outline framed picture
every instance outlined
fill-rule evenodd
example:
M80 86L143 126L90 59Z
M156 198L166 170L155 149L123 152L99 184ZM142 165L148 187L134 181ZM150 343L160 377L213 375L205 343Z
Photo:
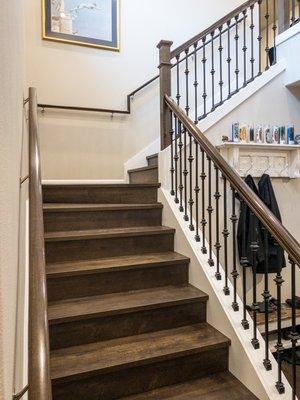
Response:
M48 40L98 48L115 51L120 51L119 47L120 25L119 21L120 17L120 0L42 0L43 32L43 39Z

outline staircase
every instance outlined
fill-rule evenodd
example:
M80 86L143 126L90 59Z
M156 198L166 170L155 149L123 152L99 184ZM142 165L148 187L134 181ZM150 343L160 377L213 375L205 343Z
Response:
M206 322L206 304L209 296L188 284L189 258L174 252L174 229L162 226L162 205L157 202L158 183L132 183L123 185L67 186L43 186L43 196L49 322L51 357L51 375L54 400L108 400L125 398L129 400L158 399L188 400L199 399L256 399L236 378L228 372L228 360L229 340ZM138 181L148 178L141 171ZM155 157L150 157L147 162L152 163Z
M157 183L158 181L158 155L157 153L146 157L148 166L134 169L128 171L129 177L129 182L132 183Z

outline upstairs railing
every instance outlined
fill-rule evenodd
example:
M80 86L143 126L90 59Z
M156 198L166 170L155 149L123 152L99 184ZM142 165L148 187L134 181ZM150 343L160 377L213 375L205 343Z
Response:
M46 275L45 267L44 234L42 197L41 174L40 156L38 134L38 124L37 101L36 89L30 87L29 92L29 354L28 369L29 373L28 380L29 385L28 396L29 400L52 400L50 372L49 340L47 302Z
M160 56L160 88L161 110L161 145L162 149L170 145L170 120L168 110L164 101L164 94L175 97L177 105L185 109L186 114L192 118L196 124L253 81L277 62L276 41L276 35L297 22L300 1L274 0L249 0L202 32L175 49L171 50L172 42L163 40L158 45Z
M171 193L191 231L195 231L195 240L201 243L201 251L208 256L208 265L215 269L215 279L223 282L224 296L232 296L232 308L234 312L239 312L238 293L240 288L242 300L242 313L241 324L245 330L253 327L251 342L254 350L264 346L266 356L261 361L267 371L277 368L278 378L274 384L281 395L285 392L282 368L283 341L281 301L283 288L290 293L291 305L290 311L291 323L290 339L292 352L292 400L296 398L297 383L296 372L296 346L300 337L296 328L296 266L300 267L300 246L298 242L243 180L228 164L197 126L199 122L276 63L276 37L282 11L275 0L251 0L236 9L200 34L171 51L172 41L161 41L158 45L160 56L161 148L170 147L170 171ZM269 343L270 332L269 311L271 295L269 278L271 271L269 264L269 250L272 246L275 251L276 263L274 277L277 301L276 322L276 365L270 360ZM262 303L264 307L262 325L264 332L264 343L260 343L258 332L258 318L259 306L257 266L263 258L264 272ZM251 228L248 238L243 233L241 249L238 253L237 236L237 202L248 211L247 223ZM287 255L290 280L285 284L281 271L285 265ZM251 325L247 311L247 287L251 287ZM296 23L294 2L289 10L289 25ZM240 285L238 260L243 269ZM251 271L251 284L246 268Z

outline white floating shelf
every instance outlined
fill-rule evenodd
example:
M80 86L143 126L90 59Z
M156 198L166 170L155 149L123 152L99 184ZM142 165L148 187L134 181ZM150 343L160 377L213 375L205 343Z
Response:
M222 155L229 163L232 167L236 169L241 176L245 176L250 174L254 177L260 177L264 173L268 174L272 177L287 178L300 178L300 145L276 144L256 143L230 142L226 142L216 147L220 150Z

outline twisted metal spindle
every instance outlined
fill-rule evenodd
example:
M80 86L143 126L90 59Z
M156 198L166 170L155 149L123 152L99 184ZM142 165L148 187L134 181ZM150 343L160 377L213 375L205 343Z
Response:
M255 29L254 20L254 4L250 6L251 18L250 28L251 32L251 56L250 60L251 68L251 80L254 80L254 65L255 61L254 54L254 27Z
M178 150L178 120L176 115L174 115L175 134L175 140L174 138L175 144L175 153L174 157L175 171L175 203L177 204L179 203L178 192L178 163L179 159Z
M199 194L200 190L199 183L199 146L197 140L195 143L195 152L196 168L195 175L196 173L195 188L195 198L196 218L196 229L195 240L198 242L200 242L199 228Z
M220 100L219 104L220 106L223 102L223 84L224 86L223 77L223 70L222 55L223 51L222 38L222 32L223 26L221 26L217 29L219 29L219 45L218 49L219 53L219 68L220 70L219 75L220 79L219 82L220 96Z
M189 115L190 106L189 105L189 73L190 75L188 60L189 62L189 58L188 56L189 52L189 48L185 50L186 63L185 64L185 72L186 80L185 78L186 94L186 103L185 110L187 115Z
M236 214L236 194L235 190L232 186L231 188L232 192L232 215L230 219L231 219L232 225L232 238L233 260L233 267L231 275L232 275L233 281L233 298L232 307L235 312L239 311L239 306L237 302L237 280L239 275L237 269L236 257L237 257L236 233L236 228L238 220L238 218Z
M242 270L242 290L243 296L242 294L243 300L243 314L242 325L245 330L249 330L249 323L247 319L247 267L249 266L249 262L247 256L247 248L246 237L246 233L245 229L243 229L242 234L242 253L240 261L241 266ZM245 207L245 203L242 199L241 203L241 207Z
M244 62L244 81L243 86L245 87L247 84L247 49L246 30L246 26L247 10L244 10L243 13L243 49L242 47Z
M265 270L264 277L264 291L262 295L264 299L265 334L265 358L263 361L264 366L267 371L272 369L272 365L269 356L269 302L271 295L269 289L269 235L267 230L264 226L262 229L264 238L265 261L265 267L264 265Z
M256 228L255 223L255 219L256 219L255 215L251 211L250 218L250 226L252 227L251 238L251 246L250 244L252 258L251 262L252 268L252 292L253 296L252 307L251 306L253 317L253 337L251 342L254 349L259 349L260 345L259 341L257 337L257 313L259 310L259 306L257 302L257 253L259 248Z
M261 10L262 8L261 3L262 5L262 0L258 0L258 7L259 9L258 14L259 26L259 32L257 40L258 40L258 57L259 55L258 64L258 75L261 75L262 73L262 24L261 17L262 19L262 14Z
M270 16L269 9L269 0L265 0L266 2L266 12L265 16L266 24L266 45L265 49L266 55L266 65L265 70L268 70L269 68L269 54L270 50L269 43L269 20Z
M230 30L231 20L228 20L227 23L227 48L228 46L227 53L227 57L228 73L228 100L231 96L231 60L232 62L231 56L230 43L231 45L230 34Z
M183 146L182 137L182 125L180 121L178 120L179 141L178 145L179 149L179 181L180 179L179 186L179 203L180 203L179 207L179 211L182 212L184 211L183 204L183 177L182 172L183 174L183 170L182 165L183 167L182 158L182 150Z
M272 30L273 28L273 64L276 64L277 62L277 51L276 44L277 26L277 22L276 18L277 12L276 4L276 0L273 0L273 11L274 15L273 24Z
M223 213L224 221L223 226L224 226L222 234L223 234L224 246L224 257L225 277L225 281L224 288L223 290L225 295L230 295L230 290L228 284L228 242L229 232L227 222L227 180L225 176L223 176Z
M215 68L214 61L215 63L214 48L214 36L215 32L213 30L211 33L211 73L212 91L212 104L211 111L214 111L215 109Z
M215 170L215 183L216 189L214 197L215 197L216 222L216 240L215 244L216 254L216 271L215 276L217 280L221 280L222 278L220 271L220 252L221 248L220 237L220 217L219 204L221 196L219 189L219 170L217 166L216 165L214 166Z
M201 222L202 228L202 246L201 250L203 254L207 254L207 251L205 239L205 234L207 222L205 216L205 181L206 177L205 168L205 156L204 151L201 147L201 160L202 162L201 175L200 175L202 183L202 210L202 218Z
M190 218L190 222L189 229L194 232L195 228L193 224L193 208L194 204L193 193L193 163L194 159L193 155L193 151L192 142L193 144L192 137L192 136L189 132L189 159L188 157L189 165L189 179L190 177L189 184L189 189L190 194L189 201Z
M176 78L177 92L176 97L177 101L177 105L180 105L181 94L180 93L180 67L179 62L180 58L180 54L176 56L176 64L177 62L176 69Z
M172 196L175 195L174 186L174 175L175 171L174 164L174 142L173 135L174 137L173 118L173 113L171 109L170 112L170 130L171 154L171 166L170 170L171 174L171 194Z
M208 162L208 206L207 210L208 214L208 226L209 246L209 256L208 263L210 266L214 266L214 262L212 256L212 215L213 211L212 202L212 187L211 166L211 160L208 156L207 158Z
M236 49L236 56L235 54L236 60L236 66L235 70L236 80L236 92L240 91L239 90L239 51L239 42L238 44L239 39L238 22L239 17L237 14L235 17L235 37L234 37L236 45L235 47Z
M206 65L207 61L206 54L206 38L205 36L202 40L203 46L203 55L202 59L203 67L203 92L202 96L203 100L203 113L202 118L205 118L207 115L207 100L206 81Z
M197 58L198 54L197 52L198 42L194 43L194 87L195 95L194 93L195 113L195 118L194 122L197 126L198 122L198 85L199 87L198 78L198 62Z
M184 128L184 143L183 148L184 160L184 168L183 172L184 180L184 220L187 221L189 220L188 213L188 207L187 192L188 188L187 181L188 174L187 163L187 131L185 127Z

